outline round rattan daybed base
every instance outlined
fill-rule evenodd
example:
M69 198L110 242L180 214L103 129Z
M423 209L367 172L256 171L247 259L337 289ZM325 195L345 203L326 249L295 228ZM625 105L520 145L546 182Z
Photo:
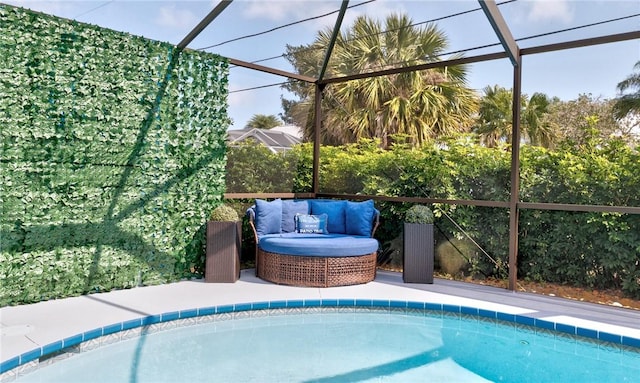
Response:
M259 248L258 253L257 277L278 284L307 287L333 287L368 283L375 279L377 252L359 256L300 256L266 252Z

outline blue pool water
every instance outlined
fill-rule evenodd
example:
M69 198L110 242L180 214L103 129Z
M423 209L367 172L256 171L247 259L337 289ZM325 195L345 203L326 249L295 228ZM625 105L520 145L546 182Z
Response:
M158 332L105 346L64 359L18 378L16 382L345 382L635 382L640 382L640 352L634 349L591 341L583 341L561 334L516 324L436 312L404 313L369 311L340 313L317 310L293 315L284 315L266 311L241 319L221 320Z

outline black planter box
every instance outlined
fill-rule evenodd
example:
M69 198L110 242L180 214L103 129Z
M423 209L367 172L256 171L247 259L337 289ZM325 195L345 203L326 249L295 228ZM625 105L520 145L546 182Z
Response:
M425 283L429 284L433 283L434 261L434 243L433 224L404 223L403 238L403 281L406 283Z
M240 270L241 229L241 221L234 222L216 221L208 221L206 229L206 249L205 272L205 282L232 283L236 282L239 278Z

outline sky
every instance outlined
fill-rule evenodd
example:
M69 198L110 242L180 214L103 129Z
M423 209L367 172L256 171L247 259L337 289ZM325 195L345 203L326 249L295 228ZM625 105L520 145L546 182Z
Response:
M286 45L311 45L319 30L334 27L341 1L301 0L235 0L189 45L189 49L198 49L249 62L267 59L259 64L291 72L295 69L280 56L286 51ZM640 0L595 0L516 0L498 6L513 36L523 48L640 30ZM522 89L524 94L539 92L565 100L575 99L581 94L589 94L595 98L610 99L617 96L616 85L632 73L634 64L640 60L640 39L629 41L543 54L523 56ZM0 0L5 3L175 44L179 43L219 2L211 0L189 1L125 0L67 1ZM389 0L351 0L343 22L343 28L352 24L356 17L364 15L381 20L391 13L407 13L415 23L433 21L446 34L449 44L448 52L464 51L466 57L502 51L500 46L469 50L499 42L476 0L413 0L409 1ZM277 86L264 86L284 82L286 78L232 66L229 75L229 115L233 122L231 129L242 129L255 114L276 115L282 113L281 97L294 98ZM510 89L513 84L513 68L507 59L469 65L467 83L481 95L483 87L497 85ZM532 38L537 36L591 24L599 24L570 31ZM275 28L315 16L319 17L285 28ZM252 38L237 39L252 34L260 34ZM622 19L606 23L601 22L614 19Z

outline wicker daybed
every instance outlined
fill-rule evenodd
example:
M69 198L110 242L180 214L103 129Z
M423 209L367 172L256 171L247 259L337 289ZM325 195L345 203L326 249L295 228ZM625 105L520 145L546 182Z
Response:
M372 237L379 222L379 211L374 208L373 200L358 202L314 199L310 200L283 200L277 199L272 201L256 200L256 204L247 211L256 240L256 275L262 279L279 284L309 287L332 287L367 283L375 279L378 242Z

